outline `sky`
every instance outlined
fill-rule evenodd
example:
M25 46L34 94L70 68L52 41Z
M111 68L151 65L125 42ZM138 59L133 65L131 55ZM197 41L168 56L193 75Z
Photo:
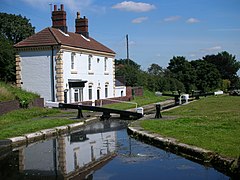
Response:
M226 51L236 56L236 60L240 61L240 0L135 0L130 1L118 0L0 0L0 12L4 12L12 14L21 15L27 17L35 28L36 33L47 27L52 27L51 14L51 10L55 4L60 8L60 4L64 4L64 8L67 13L67 21L68 31L75 32L75 22L76 14L79 10L81 17L86 16L89 22L89 35L116 52L116 59L126 59L126 35L128 35L129 43L129 55L131 59L140 65L144 71L153 63L157 64L166 69L170 60L174 56L184 56L188 60L196 60L208 55L216 54L219 52Z

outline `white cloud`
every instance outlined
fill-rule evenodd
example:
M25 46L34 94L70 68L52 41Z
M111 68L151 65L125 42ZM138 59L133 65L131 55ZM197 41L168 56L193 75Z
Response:
M221 50L223 48L220 46L213 46L213 47L202 49L200 50L203 52L212 52Z
M138 12L145 12L150 11L156 8L154 5L146 3L140 2L127 1L123 1L123 2L117 4L111 7L114 9L117 9L125 11Z
M135 19L134 20L133 18L132 23L137 24L142 23L142 22L147 20L149 18L147 17L140 17Z
M200 22L198 19L194 18L190 18L185 22L191 24Z
M165 18L164 21L167 22L171 22L179 20L181 17L182 16L172 16Z

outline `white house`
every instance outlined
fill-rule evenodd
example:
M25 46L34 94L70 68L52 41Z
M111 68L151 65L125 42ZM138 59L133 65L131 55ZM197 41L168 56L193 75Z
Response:
M26 39L14 45L18 52L16 58L16 82L18 86L29 91L36 92L47 101L71 103L86 101L91 101L93 102L98 99L102 99L111 98L119 96L126 96L126 87L116 87L115 74L115 67L114 62L115 56L115 52L110 49L89 36L88 27L88 20L85 16L81 19L79 11L75 23L76 30L75 33L67 31L66 16L63 4L58 10L56 5L54 5L54 11L52 11L52 27L48 27Z

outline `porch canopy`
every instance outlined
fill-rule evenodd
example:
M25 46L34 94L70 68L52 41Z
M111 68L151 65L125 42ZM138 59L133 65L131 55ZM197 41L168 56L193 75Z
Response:
M80 79L68 79L69 87L69 88L76 87L85 87L85 83L88 82L86 80L84 81Z

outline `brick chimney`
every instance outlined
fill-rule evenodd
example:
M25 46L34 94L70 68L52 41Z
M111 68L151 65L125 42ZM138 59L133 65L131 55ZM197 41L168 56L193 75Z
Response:
M75 21L75 23L76 31L74 32L81 34L87 38L89 38L88 25L88 19L84 16L82 19L80 16L80 12L77 12L77 17Z
M67 33L66 17L66 11L64 11L64 6L62 3L60 6L60 9L57 9L57 5L54 5L54 11L52 11L52 26L53 28L57 28L61 30L66 33Z

